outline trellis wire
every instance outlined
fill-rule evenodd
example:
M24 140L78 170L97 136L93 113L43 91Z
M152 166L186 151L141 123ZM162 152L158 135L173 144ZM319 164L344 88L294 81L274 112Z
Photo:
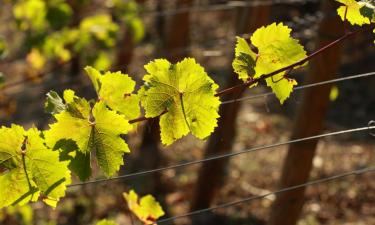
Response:
M122 179L127 179L133 177L137 177L146 175L167 170L175 169L188 166L207 162L209 161L232 157L243 154L262 150L269 149L285 145L313 140L325 137L333 136L363 131L367 131L370 133L372 129L375 129L375 125L369 122L369 126L351 129L339 131L323 134L302 138L292 140L284 142L256 147L240 151L223 154L209 157L202 159L179 164L165 167L138 172L117 176L111 178L101 179L84 182L68 185L70 187L79 186L89 184L93 184L105 182Z
M195 216L199 214L206 213L215 210L223 208L227 208L236 205L246 203L251 201L256 200L262 199L269 196L278 194L310 186L318 184L325 183L345 178L351 176L356 176L361 175L367 173L375 172L375 167L369 167L360 169L324 178L311 181L301 184L292 186L275 191L271 192L261 195L254 196L231 202L222 204L212 207L194 211L188 213L175 216L164 219L157 220L157 224L165 223L186 217Z
M314 83L305 85L298 86L293 89L294 91L299 90L307 89L308 88L320 86L329 84L336 83L348 80L356 79L361 78L373 76L375 75L375 71L373 72L371 72L360 74L344 77L330 80L319 82ZM271 96L275 94L272 92L265 92L267 93L258 94L251 96L244 97L236 99L225 101L220 104L228 104L236 102L252 100L253 99L261 98Z
M141 12L142 15L147 16L169 16L184 13L200 12L205 11L205 12L222 11L234 9L239 8L247 8L261 6L270 6L280 4L278 5L285 4L305 4L311 2L319 2L319 0L266 0L262 1L258 0L259 1L230 1L225 4L200 5L180 7L178 9L166 10L160 12L153 10Z
M302 17L293 17L291 21L284 21L285 24L292 28L303 24L306 28L298 29L294 29L293 36L295 38L301 39L304 38L308 40L312 37L306 37L303 33L321 21L324 17L322 13L318 12L314 14L309 14ZM251 37L252 33L244 33L240 34L237 34L233 36L218 38L209 39L205 41L198 41L197 46L205 46L215 44L223 45L231 42L235 42L237 36L247 39ZM195 48L191 44L190 46L180 47L176 47L172 49L166 50L168 49L162 49L162 54L171 53L175 53L191 51ZM207 50L203 49L202 52L204 57L209 57L212 55L206 54ZM220 51L221 55L223 54L223 51Z

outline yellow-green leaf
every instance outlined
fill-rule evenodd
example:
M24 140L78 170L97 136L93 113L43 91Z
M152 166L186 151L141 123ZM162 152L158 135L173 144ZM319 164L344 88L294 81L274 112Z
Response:
M232 64L234 71L238 74L239 78L243 80L244 81L248 80L248 78L254 76L255 72L256 55L255 53L251 51L250 47L244 38L238 37L237 38L237 42L235 50L235 58Z
M162 208L158 202L157 202L153 196L149 195L147 195L139 199L138 195L136 194L134 190L130 190L130 192L128 193L123 193L123 195L127 203L129 208L143 223L148 224L155 224L156 220L165 214Z
M336 1L341 3L345 5L344 6L340 6L337 11L339 15L344 22L345 18L353 25L358 25L362 26L364 24L368 24L370 23L370 19L366 17L361 14L360 9L365 5L358 2L355 0L336 0Z
M290 36L291 29L281 23L278 24L274 23L273 24L257 29L251 37L251 42L258 50L257 54L254 52L250 53L251 50L248 44L245 40L239 38L236 50L236 57L238 52L245 52L255 61L254 75L248 74L248 76L244 75L240 75L240 71L236 71L244 81L245 80L250 77L254 78L258 78L263 75L268 74L297 62L306 57L306 53L302 45L300 45L298 41ZM287 98L288 98L293 90L293 87L297 84L296 80L285 77L285 71L265 80L268 86L271 88L279 100L282 105ZM237 57L236 58L233 63L240 64L236 61L241 61L245 65L252 65Z
M92 67L85 67L86 72L90 78L97 92L99 99L104 102L112 109L124 115L126 119L130 120L139 117L140 113L139 99L138 95L134 94L133 93L135 86L135 82L127 75L120 72L107 72L102 75L101 73Z
M168 145L172 143L176 140L186 135L190 132L198 138L203 139L210 135L217 125L218 111L220 101L218 97L215 97L215 92L218 87L199 64L194 61L194 59L188 58L176 64L172 64L164 59L159 59L150 63L145 66L148 74L144 76L145 85L141 89L140 93L141 99L141 103L145 110L145 114L148 118L160 116L161 139L163 144Z
M73 140L78 147L78 151L84 154L91 154L91 152L95 151L98 163L106 176L112 176L118 171L120 166L123 165L123 154L129 152L129 148L125 142L120 136L121 134L125 134L132 128L123 115L119 115L115 111L109 110L104 102L98 102L91 108L89 103L84 99L74 96L74 99L72 103L67 104L67 110L55 115L54 116L57 122L51 125L49 130L45 132L46 144L52 148L56 148L55 144L62 140ZM85 177L83 174L79 177Z
M0 139L3 140L0 146L0 167L7 169L0 176L0 208L10 205L21 205L31 201L36 201L41 192L43 199L50 206L55 207L60 198L65 195L66 185L71 184L70 173L67 163L59 161L59 153L46 147L39 131L35 128L25 131L21 126L12 125L11 129L3 126L0 130Z

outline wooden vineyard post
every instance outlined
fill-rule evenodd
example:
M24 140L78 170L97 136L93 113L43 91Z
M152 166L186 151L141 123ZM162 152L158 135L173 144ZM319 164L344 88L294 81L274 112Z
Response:
M82 11L84 7L84 3L79 2L72 0L68 0L67 2L72 9L73 13L73 18L70 25L72 27L78 27L82 19ZM71 61L70 68L70 76L72 77L78 77L81 71L81 54L79 53L75 53L70 60Z
M126 72L129 65L131 61L132 61L135 44L131 33L130 30L126 30L126 31L119 43L121 47L117 53L117 58L115 66L115 70L118 71Z
M143 169L153 169L159 167L162 162L162 158L161 153L159 148L160 138L159 120L156 118L146 122L141 145L140 147L138 159L146 161L141 164ZM165 40L161 40L165 43L166 48L166 52L172 52L177 47L186 47L188 44L188 38L184 38L180 40L174 40L183 37L189 37L190 29L182 28L180 27L190 27L189 18L189 13L183 13L183 15L179 14L175 14L169 18L162 18L167 19L171 23L161 23L172 27L163 28L163 32L167 29L174 30L178 30L183 33L175 34L178 32L165 32ZM150 185L147 185L148 193L161 194L154 191L160 190L159 184L160 174L156 173L155 177L155 181L152 181ZM186 56L186 52L179 52L180 54L175 53L171 55L167 54L168 59L172 61L176 61ZM189 6L193 2L190 0L179 0L177 5L184 4L184 6ZM153 163L150 163L150 159L152 159Z
M183 51L176 51L177 48L185 48L189 45L190 25L190 12L185 12L187 13L176 14L169 17L158 18L157 22L162 30L160 31L164 40L162 40L163 44L165 47L166 56L170 61L175 62L187 56L187 52ZM159 147L160 141L160 136L159 119L155 118L146 122L141 145L139 149L139 153L136 160L140 162L139 166L143 169L154 169L162 166L163 162L163 156ZM147 185L143 185L145 193L151 193L157 197L160 202L164 205L164 198L167 191L164 184L162 184L160 173L155 173L153 177L147 177ZM177 7L184 6L191 6L193 0L178 0ZM165 206L166 215L169 214L167 206ZM169 33L168 30L174 31Z
M114 67L115 70L118 71L126 72L128 67L132 60L133 56L133 54L136 43L134 43L133 36L131 29L126 29L121 40L119 42L119 49L117 53L115 66ZM144 4L146 0L137 0L135 1L139 4Z
M219 192L225 178L225 171L230 158L224 158L226 159L215 160L202 164L198 173L198 177L193 196L191 207L192 211L209 207ZM234 103L220 106L220 118L218 122L218 126L215 131L209 139L205 151L205 157L226 153L232 151L232 147L236 136L236 121L241 102L236 102ZM257 28L263 25L267 22L270 9L270 6L260 6L249 9L250 8L243 8L239 9L236 25L236 33L239 34L247 32L252 32ZM227 83L227 87L234 86L240 83L238 76L235 72L231 73ZM241 97L242 92L234 92L233 94L225 95L222 99L222 101L228 100ZM195 217L194 224L204 224L203 218Z
M329 103L329 97L331 86L330 84L311 89L307 89L304 93L303 99L299 109L292 133L291 140L320 134L324 126L325 117ZM290 145L283 165L279 188L283 188L308 182L318 140L313 140L299 143L294 143ZM301 188L293 191L281 193L277 195L275 201L272 205L268 225L296 225L302 210L304 202L304 196L305 188ZM340 44L336 46L327 50L327 51L310 62L310 66L306 83L313 83L333 79L339 70L341 49ZM318 37L315 48L319 48L329 43L342 35L343 31L343 22L337 17L328 16L321 21ZM337 7L333 1L325 1L323 8L324 14L334 13Z
M189 44L190 38L190 12L186 11L187 12L178 13L166 18L166 31L165 29L164 34L165 41L164 41L166 57L174 63L181 60L189 54L187 48ZM177 0L177 9L180 7L191 7L193 0Z

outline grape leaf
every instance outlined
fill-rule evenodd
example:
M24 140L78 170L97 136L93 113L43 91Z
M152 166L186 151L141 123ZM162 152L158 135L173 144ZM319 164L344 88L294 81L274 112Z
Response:
M361 15L362 15L370 20L370 22L374 23L375 21L375 2L370 2L370 0L362 0L364 1L360 1L359 3L362 7L361 6L360 11Z
M237 41L235 49L235 58L232 64L234 71L240 76L238 77L244 81L245 81L250 77L252 77L255 73L254 66L255 68L256 62L256 55L255 53L251 51L250 47L244 38L238 37L237 36Z
M251 37L250 39L252 44L258 49L258 53L252 52L248 44L244 39L240 38L237 39L236 52L236 57L233 63L234 69L241 79L245 81L250 78L258 78L263 75L270 73L290 65L306 57L306 53L303 47L299 44L298 40L294 39L290 36L291 29L281 23L278 24L274 23L271 25L257 29ZM287 98L288 98L293 90L293 87L298 84L294 79L286 78L285 76L285 72L283 72L266 79L267 86L270 86L282 105ZM238 57L238 53L247 54L246 60L242 58ZM245 65L246 69L240 70L234 65ZM255 68L252 62L253 60L255 63ZM248 61L251 57L252 61Z
M0 175L0 208L12 205L23 205L31 201L36 202L39 196L39 193L34 181L30 180L30 186L28 180L25 174L25 170L22 168L15 168L11 170Z
M123 154L129 152L129 148L125 142L119 135L125 134L132 128L123 115L120 115L113 111L108 109L104 102L98 102L91 109L89 102L74 95L72 99L72 91L68 91L64 93L64 98L66 102L67 110L53 116L58 121L51 125L49 130L45 132L46 144L52 148L56 149L56 143L61 140L73 140L78 147L78 151L84 154L90 154L95 151L99 166L107 177L111 176L118 171L120 166L123 165ZM85 177L83 174L79 177Z
M59 161L59 153L46 147L40 133L37 129L33 128L26 131L21 127L13 124L11 128L3 127L0 130L0 138L2 141L0 144L0 167L6 169L0 176L0 208L11 205L16 204L22 205L30 201L36 201L41 193L43 201L50 206L55 207L60 198L65 195L66 185L70 184L71 180L70 176L70 172L67 167L67 162L63 162Z
M92 171L91 170L91 163L90 154L85 154L79 151L78 152L78 147L74 141L62 139L56 143L54 148L59 150L60 154L60 160L63 161L69 161L69 166L68 166L71 171L78 176L81 181L87 180L91 175Z
M306 57L306 53L302 45L299 44L298 40L294 39L290 36L291 29L281 23L278 24L274 23L268 26L260 28L252 35L251 40L252 44L258 48L258 58L256 68L255 67L256 72L255 79L263 74L269 73L292 64ZM281 104L288 98L293 90L293 86L297 85L297 83L294 79L284 78L285 71L265 80L268 86L271 87L273 91L279 99Z
M51 91L46 95L47 97L45 103L45 111L48 113L52 114L56 114L60 113L65 110L66 110L66 107L59 95L55 91Z
M338 14L344 22L346 16L346 19L353 25L358 25L362 26L364 24L369 24L371 20L363 15L362 14L360 10L365 5L361 3L354 0L336 0L336 1L341 3L345 5L344 6L340 6L337 10Z
M110 108L124 115L126 119L134 119L140 116L139 98L138 95L132 93L135 87L135 82L127 75L120 72L107 72L103 75L98 71L92 67L87 66L85 70L91 80L100 100L105 102Z
M186 135L190 132L198 138L203 139L210 135L217 125L218 111L220 101L218 97L215 97L215 91L218 87L199 64L196 63L194 59L188 58L176 64L172 64L164 59L158 59L146 65L145 68L149 74L144 76L145 85L141 88L140 92L141 104L145 110L145 116L149 118L160 116L161 139L163 144L168 145L172 143L176 140Z
M115 221L111 220L104 219L99 221L95 224L98 225L118 225Z
M158 202L157 202L153 196L149 195L147 195L139 199L137 193L134 192L134 190L130 190L129 193L123 193L124 198L127 202L129 208L143 223L148 224L155 224L156 220L165 214L162 208Z

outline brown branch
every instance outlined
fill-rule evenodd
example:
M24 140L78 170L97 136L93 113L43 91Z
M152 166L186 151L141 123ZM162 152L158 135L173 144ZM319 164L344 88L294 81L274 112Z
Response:
M276 75L282 72L294 69L295 67L300 66L307 62L316 56L324 52L328 49L356 34L363 31L368 29L360 29L362 30L358 30L346 33L346 34L336 40L317 50L306 57L290 65L279 69L270 73L261 75L260 77L253 79L252 78L242 84L231 87L223 90L215 94L215 96L221 96L229 94L235 91L240 88L247 87L271 77Z
M69 61L65 61L67 62L58 63L53 66L48 70L40 72L34 76L24 78L16 81L5 83L1 86L0 87L0 91L4 91L4 90L30 82L34 80L35 79L39 79L43 78L49 74L54 72L60 69L65 65L69 64L71 62Z
M130 125L131 124L144 121L149 120L155 118L157 117L148 117L150 118L148 118L144 116L140 116L142 117L135 118L137 119L129 120ZM169 111L166 109L158 116L156 116L159 117L163 115Z

